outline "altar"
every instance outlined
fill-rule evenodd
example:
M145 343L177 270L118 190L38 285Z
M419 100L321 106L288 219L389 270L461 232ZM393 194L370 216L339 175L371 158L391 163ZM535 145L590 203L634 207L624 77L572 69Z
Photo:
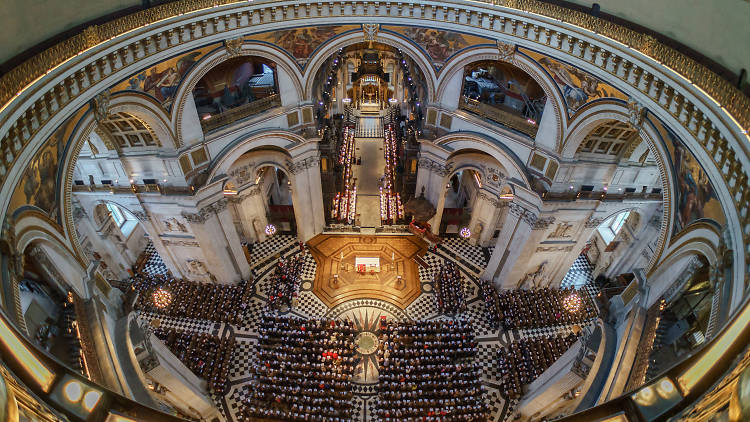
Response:
M355 267L356 271L361 273L370 272L380 272L380 257L361 257L357 256L359 257L355 257Z

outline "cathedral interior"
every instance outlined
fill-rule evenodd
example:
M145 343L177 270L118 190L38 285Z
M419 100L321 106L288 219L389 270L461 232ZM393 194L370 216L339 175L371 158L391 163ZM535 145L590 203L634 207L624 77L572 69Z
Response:
M678 0L617 2L580 0L324 1L144 0L41 2L9 1L0 30L0 418L10 422L293 421L347 422L678 421L750 421L750 86L750 1L723 0L687 6Z

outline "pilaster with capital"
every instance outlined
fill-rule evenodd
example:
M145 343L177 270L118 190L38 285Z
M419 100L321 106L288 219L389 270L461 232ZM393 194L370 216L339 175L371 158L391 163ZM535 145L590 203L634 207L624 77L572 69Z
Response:
M230 206L233 206L236 214L239 218L243 236L245 241L252 242L261 242L265 240L267 236L264 230L268 223L265 207L261 190L258 186L253 185L238 192L238 195L230 199Z
M504 213L504 220L492 254L481 279L492 280L495 285L501 288L513 288L512 281L508 279L508 275L513 268L531 233L538 218L536 213L525 206L515 202L509 202Z
M200 262L215 280L219 283L235 283L244 278L248 278L250 274L250 268L241 246L228 205L228 200L222 196L192 213L184 212L182 215L189 224L197 242L200 246L189 256L183 256L185 271L190 278L191 269L187 267L189 261Z
M292 183L292 197L298 237L305 242L325 229L325 220L320 169L320 154L316 143L311 143L305 148L297 152L287 164L290 174L290 179Z

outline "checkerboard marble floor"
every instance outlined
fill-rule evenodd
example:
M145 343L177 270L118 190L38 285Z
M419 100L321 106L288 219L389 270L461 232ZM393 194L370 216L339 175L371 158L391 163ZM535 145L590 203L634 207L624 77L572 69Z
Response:
M571 326L542 327L535 329L506 332L493 329L487 321L477 276L492 254L491 249L474 246L462 239L447 239L436 252L430 251L423 257L428 266L419 268L422 293L404 311L386 302L364 299L343 303L330 310L312 291L316 268L315 260L307 253L297 304L288 312L303 317L335 317L348 318L369 312L383 312L397 319L427 320L448 318L437 310L432 278L438 268L447 259L457 261L464 280L467 293L467 310L455 317L472 320L479 347L475 358L484 368L483 383L487 405L491 413L490 421L501 422L511 420L516 402L507 401L500 392L500 379L496 367L497 351L517 339L570 332ZM147 322L158 317L164 326L225 335L233 333L236 340L236 348L231 360L227 393L222 397L213 397L225 422L237 422L243 399L249 395L253 380L252 370L257 342L257 326L266 306L268 282L279 256L289 257L301 253L294 237L281 235L272 237L251 247L252 266L256 275L253 288L254 293L242 321L236 325L169 317L146 313L139 314L139 318ZM589 263L583 256L578 258L563 281L563 286L574 286L592 295L596 294ZM377 396L372 385L355 385L354 407L357 411L357 421L371 421L372 409L377 405ZM153 268L166 268L151 244Z

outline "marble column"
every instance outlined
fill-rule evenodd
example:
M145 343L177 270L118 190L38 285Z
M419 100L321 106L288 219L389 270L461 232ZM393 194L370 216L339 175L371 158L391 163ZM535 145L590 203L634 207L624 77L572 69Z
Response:
M200 209L198 213L183 213L183 217L188 221L202 252L205 262L192 259L188 261L188 278L203 279L209 274L219 283L235 283L244 278L249 278L250 270L233 223L226 198L222 198L217 201Z
M507 276L518 259L531 233L534 224L537 218L536 214L524 207L514 202L509 202L505 214L505 220L491 257L481 279L490 280L499 288L516 288Z

